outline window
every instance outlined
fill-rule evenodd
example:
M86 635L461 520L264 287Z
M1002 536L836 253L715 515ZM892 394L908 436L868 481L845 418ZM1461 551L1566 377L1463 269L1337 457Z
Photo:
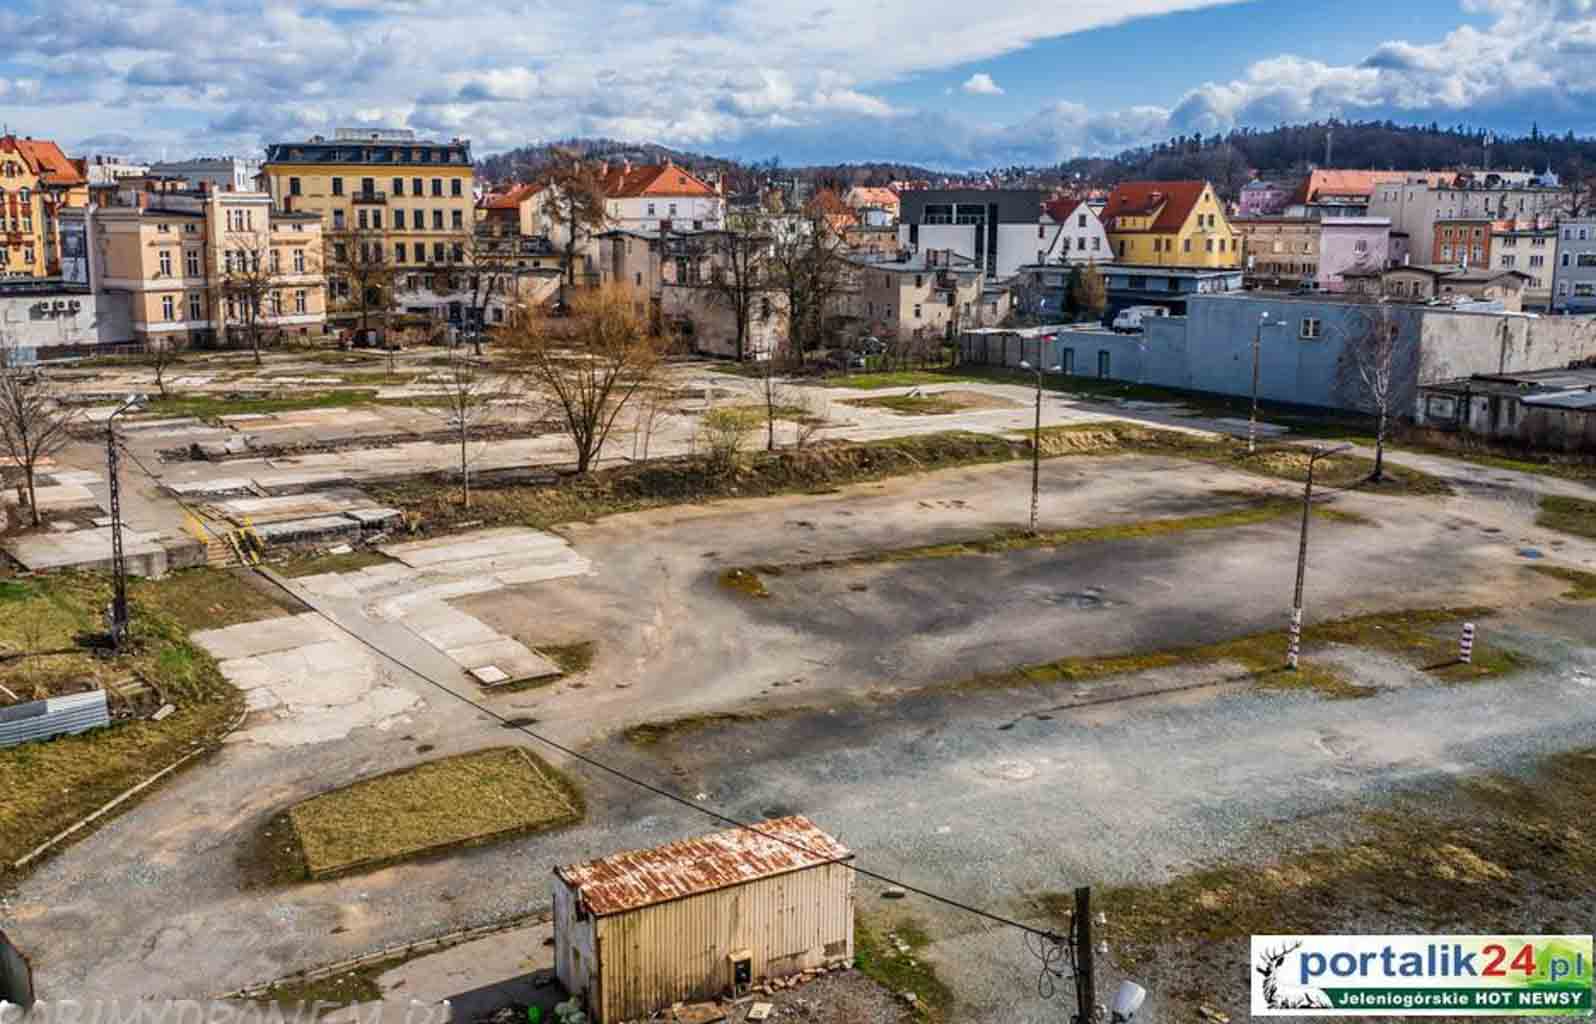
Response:
M404 243L396 243L394 247L394 263L401 263L405 262L406 249Z
M442 230L444 226L443 210L432 210L432 225L434 230Z
M1532 254L1529 258L1529 266L1532 268L1541 268L1544 264L1544 255L1540 254Z
M174 297L170 295L162 296L162 318L166 321L172 321L176 318L175 313L175 301Z
M185 253L185 273L187 277L196 278L200 276L200 254L199 250L191 249Z
M445 260L445 245L440 242L433 245L433 261L442 264Z
M348 256L348 252L346 244L342 242L336 242L334 245L334 256L335 262L342 263L347 262Z
M162 249L158 255L158 275L164 277L169 277L172 273L172 255L170 251Z
M464 247L463 243L454 243L452 250L452 260L457 263L464 263Z
M1110 375L1111 362L1110 361L1110 352L1106 350L1100 350L1098 353L1098 361L1097 376L1101 379L1108 379Z
M431 182L431 194L436 197L442 197L444 193L443 190L443 179L439 178L433 178Z
M451 195L459 198L462 194L462 179L458 178L451 179Z
M651 218L656 216L656 204L651 202L647 204L646 215Z
M1558 282L1558 294L1564 296L1568 295L1569 289L1569 282L1565 281Z
M301 179L297 177L291 177L289 180L289 194L293 196L301 196Z
M157 227L158 233L169 233L170 229L170 225L166 223L159 223Z
M1354 251L1361 254L1367 252L1368 248L1367 240L1356 240L1354 247Z
M275 317L281 316L282 312L281 292L274 290L269 293L269 304L271 315Z
M341 209L335 209L333 212L333 225L335 230L342 230L346 227L345 212Z
M403 210L397 209L392 210L392 225L395 230L403 230L405 226L405 215Z
M1516 261L1516 256L1509 254L1503 254L1501 262L1501 266L1505 268L1514 268Z
M369 196L375 194L375 178L362 178L361 187L362 194Z
M1575 260L1575 265L1580 268L1591 268L1596 267L1596 253L1581 253L1576 255Z
M463 222L463 211L457 209L452 211L451 226L455 229L462 229L464 225Z
M1183 252L1187 253L1191 253L1191 239L1188 238L1183 240Z
M190 293L188 297L188 318L192 321L199 321L204 319L203 314L202 296L198 293Z
M922 308L920 304L915 304L913 307L913 317L916 319L922 319Z
M1087 226L1087 216L1081 213L1078 217L1078 228L1084 228Z
M412 211L412 230L423 230L425 226L425 211L419 209Z
M1573 295L1576 297L1596 297L1596 284L1588 282L1576 282L1573 286Z
M1442 245L1442 257L1443 261L1450 261L1452 258L1452 245Z
M1211 254L1214 250L1214 238L1209 238L1205 240L1205 250Z
M391 182L391 191L395 197L404 195L404 179L401 177L394 177Z
M1100 247L1100 238L1097 237L1093 237L1091 247L1093 251L1099 251Z
M307 312L307 294L306 290L300 289L295 292L294 306L296 314L303 314Z
M270 251L269 260L270 272L274 274L281 272L281 254L279 250L274 249Z
M368 228L368 218L366 208L361 208L357 213L358 227L363 230Z
M343 179L340 177L331 177L331 194L335 196L343 196Z
M295 249L292 254L293 268L295 273L304 273L306 265L304 249Z

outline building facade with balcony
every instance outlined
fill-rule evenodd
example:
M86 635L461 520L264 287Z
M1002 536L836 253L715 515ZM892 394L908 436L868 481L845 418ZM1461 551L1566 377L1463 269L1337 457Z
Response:
M0 277L52 277L60 272L60 241L57 218L63 210L87 206L89 200L88 181L80 164L69 159L54 142L9 134L0 137Z
M1559 223L1554 278L1554 287L1551 303L1554 311L1568 313L1596 313L1596 219L1588 217Z

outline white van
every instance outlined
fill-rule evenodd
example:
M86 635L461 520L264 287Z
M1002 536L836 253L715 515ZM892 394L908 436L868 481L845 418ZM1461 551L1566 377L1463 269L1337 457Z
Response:
M1111 323L1112 330L1118 333L1139 333L1143 328L1145 319L1157 317L1166 317L1170 314L1165 307L1145 305L1128 307L1120 312Z

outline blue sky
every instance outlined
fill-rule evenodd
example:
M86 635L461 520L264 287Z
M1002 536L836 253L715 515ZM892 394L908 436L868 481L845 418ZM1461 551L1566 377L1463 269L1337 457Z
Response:
M1058 161L1182 135L1336 116L1524 129L1535 119L1548 131L1596 132L1596 0L1246 0L1075 0L1063 5L1024 0L605 0L138 0L0 0L0 118L17 131L59 139L73 152L116 151L153 156L258 151L264 143L349 126L408 126L425 135L470 138L478 154L568 135L604 135L742 157L780 156L787 163L895 158L949 169Z

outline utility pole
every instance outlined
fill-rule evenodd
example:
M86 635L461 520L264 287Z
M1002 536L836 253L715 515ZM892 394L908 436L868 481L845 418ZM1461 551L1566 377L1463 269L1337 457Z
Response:
M1253 348L1253 359L1251 389L1251 406L1248 436L1248 454L1255 453L1258 416L1261 363L1261 339L1262 331L1266 326L1271 327L1284 326L1284 321L1270 321L1270 315L1268 311L1261 313L1255 332Z
M1033 537L1039 534L1039 482L1041 435L1041 410L1043 383L1042 355L1044 339L1038 338L1037 361L1035 365L1022 360L1020 366L1035 373L1035 418L1033 440L1032 479L1029 526L1029 532ZM1058 372L1059 366L1051 367L1052 372Z
M120 649L125 641L129 626L126 570L123 541L119 480L119 455L114 428L116 416L138 406L140 401L137 396L131 396L106 420L107 468L111 525L113 583L113 599L107 615L109 633L113 648Z
M1352 448L1352 444L1343 444L1332 448L1316 447L1311 451L1305 483L1295 586L1288 641L1287 667L1293 670L1298 668L1303 609L1303 600L1314 472L1318 459Z

